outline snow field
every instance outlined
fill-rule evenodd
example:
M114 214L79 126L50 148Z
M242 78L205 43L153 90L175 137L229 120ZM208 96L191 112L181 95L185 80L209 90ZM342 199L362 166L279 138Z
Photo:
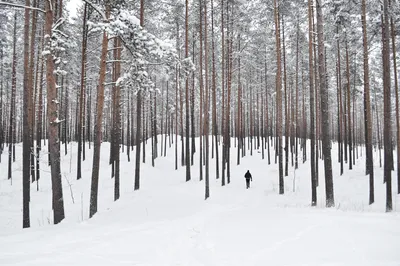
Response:
M385 213L385 188L377 154L375 154L375 204L368 206L368 177L364 175L364 160L360 157L351 172L345 164L345 174L340 177L336 143L332 148L336 207L331 209L325 209L323 162L319 162L320 185L318 189L318 207L310 208L311 192L309 161L304 164L299 161L299 169L289 168L289 176L285 178L285 195L278 195L278 168L274 163L274 153L271 149L271 165L256 151L241 160L241 165L236 166L236 149L232 146L231 157L231 183L221 188L221 180L215 180L215 162L210 161L210 199L204 201L204 181L199 182L198 153L195 154L195 165L191 168L192 180L185 183L185 168L174 169L174 148L167 149L167 157L156 158L155 168L151 167L150 140L146 148L146 164L141 164L141 189L133 192L135 152L131 152L131 162L127 162L126 154L121 154L121 199L113 203L113 190L114 180L110 178L112 168L108 165L109 143L102 144L98 213L92 219L88 220L92 153L93 149L87 149L86 159L82 166L82 180L76 181L76 142L69 145L68 155L62 157L62 169L66 218L60 225L52 226L50 174L46 159L42 160L42 175L38 192L34 183L31 189L31 228L22 230L22 162L18 161L22 146L17 145L17 162L13 164L13 186L7 178L7 155L3 153L0 174L0 265L195 265L312 265L355 265L400 266L400 254L397 250L400 240L399 196L395 195L398 186L393 174L393 213ZM253 181L249 190L245 189L244 173L248 168L252 174ZM180 164L180 146L178 142L178 159Z

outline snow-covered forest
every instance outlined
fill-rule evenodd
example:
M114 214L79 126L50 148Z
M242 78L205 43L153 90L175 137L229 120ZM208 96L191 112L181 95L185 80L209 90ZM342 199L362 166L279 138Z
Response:
M248 0L139 0L1 0L0 9L0 264L77 265L266 265L399 265L400 257L395 247L400 244L400 170L399 72L400 4L398 0ZM254 179L247 190L244 175L248 169Z

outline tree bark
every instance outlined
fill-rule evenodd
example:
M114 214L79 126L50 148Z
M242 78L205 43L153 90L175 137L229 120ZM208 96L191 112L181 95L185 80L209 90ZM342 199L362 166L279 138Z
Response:
M30 216L29 212L30 194L30 148L31 140L30 125L31 121L30 118L29 93L30 88L29 87L29 32L30 14L30 10L26 8L25 10L24 33L24 67L23 86L24 90L23 95L23 179L23 228L27 228L30 227ZM26 6L30 6L30 0L26 0L25 3Z
M343 138L347 139L346 138L343 133L343 109L342 90L341 69L341 62L340 45L339 38L337 41L337 59L338 91L339 100L338 104L339 106L338 117L339 121L338 125L339 151L340 171L340 175L343 175L344 169L344 156L343 158L344 153L343 151L347 149L346 143L347 143L345 139L345 145L343 145ZM338 26L337 25L337 34L339 30Z
M34 93L34 85L35 59L34 61L35 55L35 50L37 17L37 10L32 10L32 16L30 44L29 74L28 81L29 91L29 95L30 123L31 136L30 137L30 162L31 180L32 182L36 181L35 162L34 138L35 108L33 100ZM36 7L38 1L34 0L33 2L33 6Z
M90 210L89 217L91 218L97 212L98 194L99 171L100 163L100 152L102 137L102 124L103 118L104 98L104 94L106 74L106 64L108 45L108 37L106 32L103 32L102 46L100 62L99 79L97 94L96 122L95 124L94 137L93 165L92 170L91 186L90 203ZM108 3L106 3L106 15L108 20L109 11L110 7Z
M211 4L212 32L212 72L213 70L212 79L212 94L213 100L212 105L213 103L212 118L213 123L212 128L212 132L214 139L215 143L216 163L216 179L219 179L219 156L218 133L217 113L216 102L217 102L216 97L216 78L215 57L215 49L214 28L214 2L215 1L211 0Z
M209 174L209 95L208 64L208 57L207 26L208 22L207 21L207 0L205 0L204 3L204 33L205 55L205 91L206 89L205 96L206 100L205 101L205 123L204 127L205 135L205 188L205 199L208 199L210 196L210 181Z
M17 14L15 11L14 15L14 19L13 40L13 48L12 71L12 78L10 106L9 116L10 116L9 120L8 139L8 143L9 147L8 152L8 179L12 181L12 162L13 162L12 158L14 142L14 131L16 130L15 121L15 113L16 91L16 67L17 63L16 50L17 35L16 37L17 19Z
M322 127L322 145L324 160L325 182L326 203L326 207L334 207L334 194L333 183L332 170L331 147L330 125L329 120L329 98L328 89L326 85L325 53L324 38L323 20L322 7L322 0L316 0L317 8L317 20L318 42L318 49L319 73L320 91L321 105Z
M396 124L397 154L397 185L398 185L397 189L397 193L400 194L400 121L399 112L400 114L399 105L399 88L398 83L397 68L396 47L396 33L395 24L393 20L393 14L390 20L391 27L392 47L393 58L394 78L395 99L396 103L395 102L396 110Z
M203 109L204 99L203 94L204 90L203 77L203 13L203 9L202 0L199 0L199 39L200 43L199 60L199 83L200 97L199 118L200 116L199 122L200 120L199 127L199 141L200 145L199 158L199 178L201 182L203 179L203 132L204 128L203 121L203 114L204 110Z
M313 11L312 13L313 0L309 0L308 3L309 30L309 77L310 99L310 129L311 147L310 145L311 151L311 176L312 198L311 205L316 207L317 203L317 193L316 186L317 188L316 170L315 163L316 159L315 150L315 119L314 100L315 102L314 95L314 83L313 60L313 47L312 43L313 37L313 33L312 29L313 29L312 21Z
M39 82L38 111L36 139L36 168L37 174L36 172L37 182L37 191L39 187L40 171L40 160L41 144L42 140L43 122L43 81L44 61L43 57L40 52L40 67ZM44 44L44 36L42 33L42 45L41 50L43 50Z
M5 138L4 133L5 135L4 127L5 129L5 124L3 118L3 89L4 75L3 77L4 71L3 72L4 67L3 64L4 64L3 60L4 56L4 49L5 48L1 47L0 54L0 162L1 164L1 159L4 148Z
M296 93L295 116L295 139L296 137L295 144L295 169L298 169L298 140L300 136L299 135L299 72L299 32L300 30L299 23L297 20L296 31L296 74L295 78L296 86Z
M81 172L82 156L82 130L84 102L85 87L86 79L86 61L87 33L86 35L87 29L86 23L87 19L87 5L85 2L84 9L83 17L82 48L81 73L80 96L79 105L78 134L77 132L78 139L78 143L77 166L77 179L79 180L82 176Z
M369 204L374 203L374 170L373 163L372 140L372 124L371 111L370 100L369 73L369 69L368 40L367 36L366 13L366 1L362 0L361 5L362 12L361 15L363 34L363 48L364 70L364 120L365 132L366 154L366 169L369 176Z
M221 186L225 186L226 181L225 178L226 160L225 139L224 130L225 124L224 122L225 118L224 113L225 115L225 31L224 26L225 28L224 15L224 0L221 0L221 66L222 64L221 71L221 76L222 74L221 82L222 104L221 125L221 134L223 135L222 154L222 166Z
M185 111L186 116L185 117L185 128L186 142L185 146L186 150L185 149L186 157L185 155L186 163L186 181L190 181L191 179L191 174L190 169L191 165L190 158L191 160L190 147L190 127L189 118L190 120L189 111L189 76L188 73L185 77ZM189 5L188 0L186 0L185 17L185 59L189 60L188 47L188 34L189 36L188 27L189 20L188 13Z
M347 132L344 133L347 134L348 146L348 157L349 161L348 162L349 166L349 170L352 170L353 163L352 156L352 148L353 150L352 143L352 133L351 112L351 108L350 101L351 103L350 82L350 72L349 59L348 44L347 35L346 38L346 69L347 89L347 98L346 96L347 104L347 118L346 116L347 124Z
M389 28L389 21L388 0L383 0L383 13L384 19L382 27L383 43L382 47L383 71L384 114L384 179L386 182L386 211L391 212L393 208L392 197L392 184L391 175L393 158L392 151L391 116L391 88L390 65Z
M142 118L142 92L141 88L138 89L137 98L137 106L136 122L137 120L136 127L136 154L135 169L134 190L139 190L140 188L140 151L142 138L141 134ZM140 26L144 28L144 0L140 0Z
M284 176L288 176L289 156L289 115L288 100L287 85L287 81L286 60L286 56L285 37L285 33L284 16L282 16L282 37L283 59L283 68L284 92L284 96L285 122L285 149L284 147L285 155L285 171Z
M53 197L53 205L54 223L57 224L65 218L64 209L61 172L60 165L60 161L59 120L56 79L54 72L55 68L55 65L53 57L53 52L46 56L46 69L47 91L47 113L49 123L48 123L50 158L51 173ZM54 5L55 0L46 1L46 11L45 32L45 36L48 36L46 49L50 49L53 21L53 12L52 8Z
M118 200L120 196L120 154L121 132L121 88L116 84L114 88L115 92L115 102L114 111L115 115L114 128L115 145L114 150L114 162L115 166L114 187L114 201ZM121 48L121 43L120 38L115 38L114 43L114 48L115 48L114 52L115 64L114 82L118 82L117 81L121 74L121 56L122 52L120 46Z
M274 0L274 17L275 21L276 41L277 62L276 85L276 123L277 139L278 143L276 148L278 152L279 166L279 194L284 194L284 190L283 167L283 162L282 137L282 94L281 89L282 91L281 68L281 55L280 32L280 23L278 5L278 0Z

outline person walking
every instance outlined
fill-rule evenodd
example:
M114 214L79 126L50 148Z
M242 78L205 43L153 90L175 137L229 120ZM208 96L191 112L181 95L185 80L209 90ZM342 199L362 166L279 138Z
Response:
M252 181L252 176L250 172L249 171L248 169L244 176L246 180L246 188L247 190L250 186L250 181Z

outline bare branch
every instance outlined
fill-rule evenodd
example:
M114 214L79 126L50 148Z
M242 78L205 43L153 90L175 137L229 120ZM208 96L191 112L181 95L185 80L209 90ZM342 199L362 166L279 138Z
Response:
M92 3L93 2L87 0L83 0L83 2L87 3L89 5L97 12L102 16L104 22L107 22L108 20L105 13L96 5Z

